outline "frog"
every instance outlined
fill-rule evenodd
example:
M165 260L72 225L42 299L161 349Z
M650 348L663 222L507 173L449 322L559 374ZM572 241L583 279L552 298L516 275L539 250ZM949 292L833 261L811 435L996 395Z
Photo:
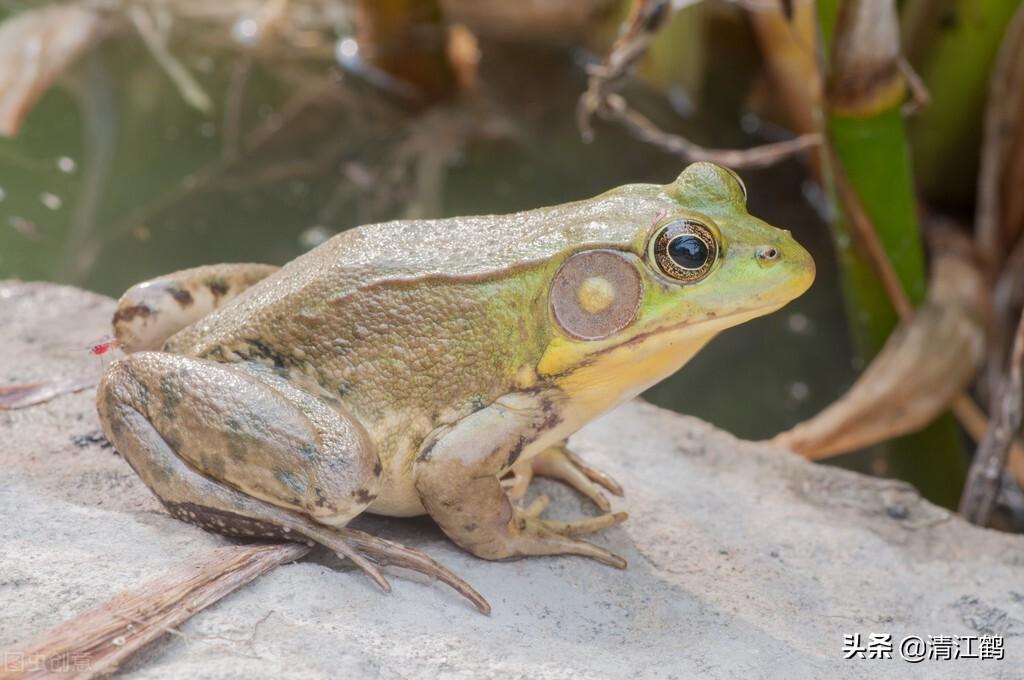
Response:
M386 592L392 588L381 567L395 564L441 580L488 614L491 605L470 584L423 552L349 526L363 513L396 517L428 515L457 546L486 561L541 556L579 556L624 569L624 558L583 537L623 523L628 513L613 510L606 494L623 495L615 479L584 461L566 442L582 426L677 371L721 331L777 310L809 289L816 273L813 258L790 234L747 213L747 189L735 171L706 161L690 164L670 184L628 184L585 200L510 214L385 222L345 230L281 267L249 263L205 265L152 279L129 289L118 302L112 328L124 354L107 365L97 390L97 411L106 437L173 517L228 536L318 543L361 568ZM535 474L563 482L594 502L598 511L577 519L546 518L547 495L525 502Z

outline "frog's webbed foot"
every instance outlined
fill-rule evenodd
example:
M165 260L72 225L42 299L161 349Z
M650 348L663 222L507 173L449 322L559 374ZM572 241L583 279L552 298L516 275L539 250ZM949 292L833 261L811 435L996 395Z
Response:
M535 475L547 477L561 481L583 494L593 501L597 507L606 512L610 510L610 504L600 487L617 496L624 495L621 486L607 474L589 465L563 443L547 449L531 459L521 461L512 466L507 477L501 482L511 500L520 501L525 497L530 483Z

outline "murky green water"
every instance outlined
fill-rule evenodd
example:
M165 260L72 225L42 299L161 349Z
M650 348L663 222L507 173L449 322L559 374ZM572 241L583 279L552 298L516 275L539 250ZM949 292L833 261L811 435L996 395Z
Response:
M136 281L177 269L217 261L252 261L284 263L326 234L402 214L411 201L421 209L447 215L513 211L587 197L619 184L642 181L667 182L681 171L681 162L602 126L593 145L581 144L574 120L574 103L585 82L581 70L566 53L538 51L530 64L501 58L486 77L489 103L464 119L497 121L464 144L449 138L466 127L436 114L426 129L356 83L341 84L328 66L295 70L287 83L237 53L190 50L183 58L218 104L210 117L189 109L169 80L134 39L107 42L43 98L15 140L0 140L0 276L68 282L114 296ZM790 161L773 169L742 173L749 189L751 213L791 230L818 260L819 280L808 294L777 314L724 333L679 374L648 392L656 403L709 420L743 437L766 437L810 415L839 394L853 376L826 228L803 198L804 170ZM685 124L687 133L703 142L735 146L753 143L739 134L735 109ZM294 94L306 88L319 93L300 106ZM95 338L67 338L84 346Z

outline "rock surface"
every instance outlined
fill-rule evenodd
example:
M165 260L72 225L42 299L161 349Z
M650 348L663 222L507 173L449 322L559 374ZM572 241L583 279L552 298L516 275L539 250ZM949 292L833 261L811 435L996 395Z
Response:
M537 558L505 563L479 561L456 548L428 521L367 518L359 526L423 549L473 583L494 605L491 617L481 616L453 592L412 574L392 574L393 593L385 597L365 576L321 550L303 562L281 567L201 613L137 657L123 670L127 678L345 677L424 678L683 678L1024 677L1024 537L977 529L923 500L907 486L805 462L791 453L740 440L703 423L635 401L594 422L573 438L577 451L618 478L628 494L615 503L632 514L629 522L596 538L631 562L624 573L580 558ZM24 410L0 412L0 649L15 652L28 638L124 589L227 541L169 518L124 462L96 436L98 425L90 390ZM112 300L51 284L0 283L0 385L99 375L103 362L85 349L107 334ZM843 660L843 634L891 633L897 644L905 635L1004 635L1006 659L906 662L899 658ZM591 511L580 498L548 481L534 485L556 497L547 516L576 516Z

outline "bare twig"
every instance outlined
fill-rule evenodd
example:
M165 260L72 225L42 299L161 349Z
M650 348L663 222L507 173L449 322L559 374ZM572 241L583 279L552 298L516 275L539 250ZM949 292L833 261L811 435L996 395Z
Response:
M960 506L960 512L968 521L980 525L987 523L999 492L999 485L1006 463L1011 443L1021 427L1022 411L1024 360L1024 315L1022 315L1018 326L1012 355L1009 375L1002 387L999 407L995 412L993 421L979 447L972 464Z
M166 32L159 29L151 14L140 5L131 5L126 12L153 58L172 80L187 104L204 113L212 113L213 103L209 96L190 72L173 54L168 47Z
M991 409L995 390L1006 373L1006 366L1012 346L1017 320L1024 305L1024 239L1020 239L1007 258L993 286L992 303L992 314L993 320L988 353L985 381Z
M610 93L598 113L603 119L620 123L630 134L639 139L680 157L687 162L708 161L735 168L752 168L769 166L800 152L819 145L822 139L820 134L810 133L788 140L739 150L705 148L679 135L665 132L640 113L630 108L622 96Z
M222 159L229 163L235 160L239 156L240 148L241 121L246 88L252 65L252 59L250 55L244 55L233 63L224 99L224 107L222 127Z
M191 562L134 589L120 592L93 609L84 612L29 641L23 649L9 650L3 658L13 658L15 654L25 662L25 670L0 668L0 678L34 678L51 677L59 673L62 678L92 678L107 675L117 670L118 666L146 645L174 629L198 612L277 566L299 559L310 550L309 546L293 543L235 546L216 549L200 560Z
M666 0L636 0L622 36L616 42L605 63L588 68L590 76L587 89L581 97L577 109L577 123L584 141L589 142L595 137L591 121L595 115L606 121L620 124L634 137L680 157L686 162L709 161L736 168L768 166L821 143L821 136L813 132L793 139L742 150L726 150L705 148L679 135L663 131L647 118L629 106L624 97L616 92L628 78L673 10L673 3Z
M911 96L901 108L901 113L905 116L913 116L931 103L931 94L923 80L910 63L904 56L899 58L899 68L908 86Z

